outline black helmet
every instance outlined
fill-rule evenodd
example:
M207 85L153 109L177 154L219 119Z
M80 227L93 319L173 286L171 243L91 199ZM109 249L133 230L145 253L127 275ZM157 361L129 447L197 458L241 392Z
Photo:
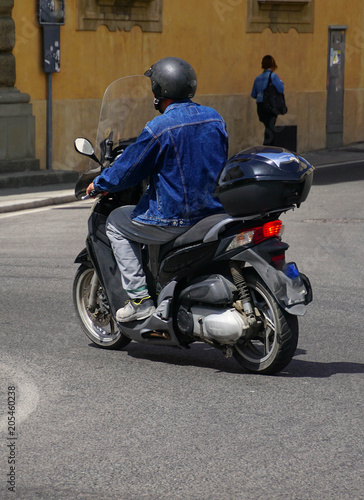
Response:
M152 90L155 97L158 101L164 98L177 99L175 100L191 98L195 95L197 85L197 77L195 72L191 65L182 59L175 57L166 57L156 62L149 70L144 73L144 75L151 78Z

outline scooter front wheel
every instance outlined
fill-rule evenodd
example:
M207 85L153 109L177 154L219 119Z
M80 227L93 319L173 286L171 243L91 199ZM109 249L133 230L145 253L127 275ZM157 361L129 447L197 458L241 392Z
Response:
M78 269L74 280L73 289L73 299L76 312L82 328L89 339L95 344L103 348L110 349L120 349L129 344L131 340L123 335L119 329L111 313L104 289L98 281L95 292L95 306L90 306L90 296L95 269L82 264Z
M250 372L264 374L273 374L279 372L289 364L295 352L297 346L299 333L298 322L297 317L289 314L283 310L261 279L254 271L250 273L246 271L246 279L253 305L259 311L262 321L262 325L258 333L253 338L246 342L236 344L234 350L234 356L238 363Z

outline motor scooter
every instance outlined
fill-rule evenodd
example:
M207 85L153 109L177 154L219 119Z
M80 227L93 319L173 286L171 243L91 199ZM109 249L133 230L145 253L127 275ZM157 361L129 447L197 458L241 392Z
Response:
M193 342L202 342L219 350L227 357L233 356L244 369L258 374L274 374L286 367L295 353L299 336L298 317L303 315L312 299L312 290L308 277L299 271L295 262L286 262L285 253L290 246L281 239L283 226L279 216L305 202L312 184L314 167L302 157L282 148L258 146L240 152L229 159L218 180L215 191L226 212L206 217L174 240L157 248L142 247L143 261L149 289L156 306L155 314L144 320L118 324L115 314L124 305L127 295L122 286L120 274L104 227L111 211L122 205L137 204L145 188L142 184L121 192L98 194L89 215L86 245L74 261L79 265L74 281L73 296L76 312L84 332L94 344L107 349L124 348L132 341L159 346L189 347ZM117 80L107 89L102 103L96 148L85 138L75 139L75 150L91 159L90 167L82 174L75 188L76 198L84 198L87 186L103 168L112 168L112 162L130 145L146 123L146 109L149 105L150 93L142 77L128 77Z

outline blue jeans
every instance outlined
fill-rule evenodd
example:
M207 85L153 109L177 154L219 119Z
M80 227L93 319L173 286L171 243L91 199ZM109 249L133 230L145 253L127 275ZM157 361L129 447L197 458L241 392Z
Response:
M141 244L152 245L160 245L169 242L188 230L191 226L183 227L159 226L148 224L144 224L131 219L131 214L136 206L129 205L121 207L115 210L109 215L106 225L106 233L110 241L114 255L121 273L122 283L123 288L131 299L139 299L149 295L146 278L142 263Z

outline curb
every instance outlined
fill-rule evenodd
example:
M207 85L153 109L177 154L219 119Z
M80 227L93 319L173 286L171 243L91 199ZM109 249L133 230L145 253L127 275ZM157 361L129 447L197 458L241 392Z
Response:
M3 204L4 205L0 205L0 213L7 213L20 211L24 210L44 207L46 206L62 204L73 202L77 200L74 194L68 194L66 195L62 195L50 197L45 196L44 198L29 200L20 201L13 200Z

